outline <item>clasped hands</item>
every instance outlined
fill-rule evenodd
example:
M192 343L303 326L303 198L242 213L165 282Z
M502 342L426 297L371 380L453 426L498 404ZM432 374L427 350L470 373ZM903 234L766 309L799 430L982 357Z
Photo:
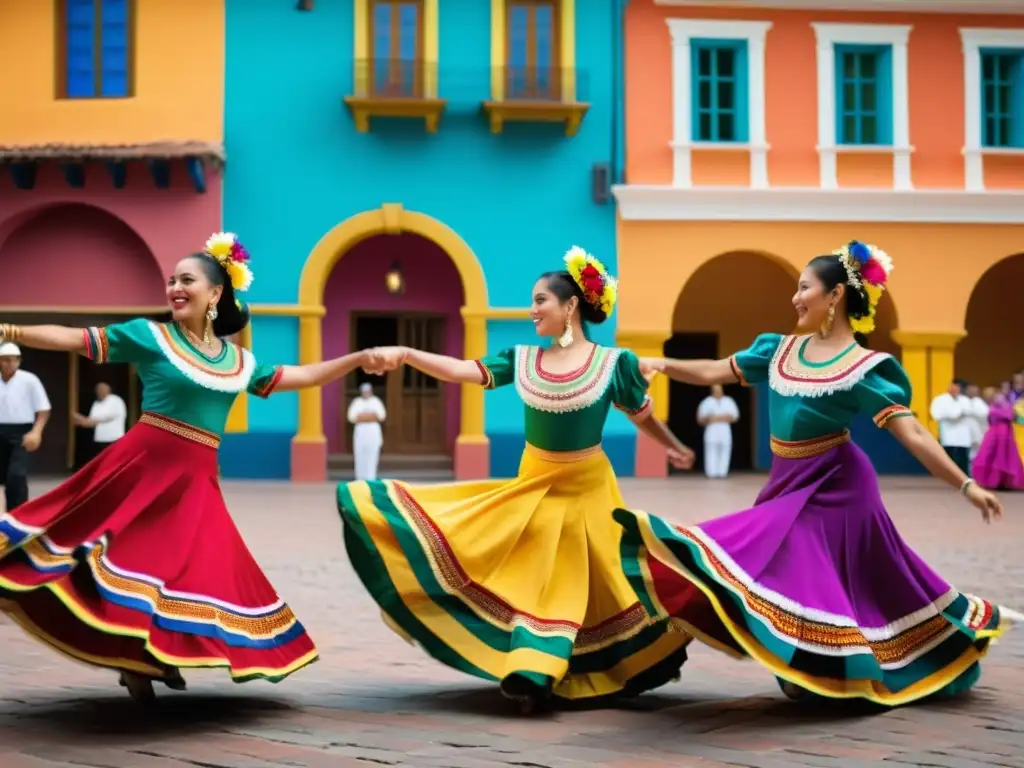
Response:
M367 374L379 376L396 369L405 363L409 353L408 347L379 347L362 350L363 357L362 368Z

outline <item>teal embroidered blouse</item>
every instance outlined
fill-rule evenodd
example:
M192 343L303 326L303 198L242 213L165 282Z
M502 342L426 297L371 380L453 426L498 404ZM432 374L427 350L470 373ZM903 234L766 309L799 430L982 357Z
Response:
M652 406L648 393L648 382L641 373L638 359L632 351L595 345L586 363L580 369L564 374L552 374L543 369L543 349L536 346L518 346L506 349L477 361L485 388L492 389L514 383L525 408L525 436L528 443L543 450L560 452L581 450L599 445L609 408L615 406L637 420L646 417Z
M730 360L734 372L742 383L750 385L766 382L770 385L769 410L772 437L784 441L801 441L820 437L848 429L855 416L860 413L870 415L879 427L883 427L893 418L912 415L909 409L912 391L909 379L899 362L889 354L866 349L855 343L831 359L823 362L811 362L804 354L811 336L784 336L777 334L761 334L749 348L733 355Z
M143 385L142 410L164 416L217 435L223 434L229 412L238 394L243 391L262 397L269 397L279 382L282 368L257 364L251 352L235 344L224 340L221 353L210 357L196 347L175 323L158 323L143 319L135 319L123 323L83 329L85 346L84 355L98 363L130 363L135 365Z

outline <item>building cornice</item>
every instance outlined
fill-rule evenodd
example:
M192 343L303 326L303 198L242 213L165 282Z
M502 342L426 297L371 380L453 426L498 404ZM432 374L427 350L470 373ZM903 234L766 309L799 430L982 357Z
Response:
M810 188L688 188L647 185L618 185L613 187L620 218L625 221L762 221L993 224L1024 224L1024 191L1004 191L920 190L906 191L886 189L872 190L846 188L832 189Z
M862 12L988 14L1011 15L1024 15L1024 8L1019 0L654 0L654 5L667 7L735 9L739 8L762 9Z

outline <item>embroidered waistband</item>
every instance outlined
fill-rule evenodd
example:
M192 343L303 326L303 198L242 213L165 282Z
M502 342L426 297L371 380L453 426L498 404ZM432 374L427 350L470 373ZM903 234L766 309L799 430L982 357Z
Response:
M785 441L772 437L770 443L772 453L780 458L797 459L818 456L833 448L848 442L851 438L848 429L843 431L805 440L795 441Z
M214 433L195 427L184 422L151 412L144 412L139 419L139 423L158 428L200 444L216 449L220 446L220 437Z
M558 463L571 463L580 461L589 458L602 452L602 445L598 444L585 449L574 451L546 451L526 442L525 450L532 455L543 460Z

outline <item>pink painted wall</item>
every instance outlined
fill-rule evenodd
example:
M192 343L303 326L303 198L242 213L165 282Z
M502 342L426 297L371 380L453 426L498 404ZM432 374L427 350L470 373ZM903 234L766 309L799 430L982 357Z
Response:
M201 248L210 234L221 228L221 180L218 174L207 173L207 193L198 195L189 185L183 167L173 168L171 189L157 190L142 163L129 166L127 187L115 190L103 165L88 165L85 188L70 189L55 165L41 165L34 190L17 190L6 172L0 178L0 304L30 305L109 306L164 304L164 280L180 257ZM110 280L110 272L117 275L117 281Z
M443 353L458 357L463 355L463 324L460 312L464 299L460 275L444 250L429 240L412 234L375 236L358 244L343 256L329 277L324 298L326 316L323 322L323 356L327 359L348 353L350 340L350 313L364 311L407 312L429 312L446 317L446 335ZM330 452L339 452L339 428L342 400L341 387L335 386L323 389L323 426ZM460 392L458 386L446 385L446 436L449 448L453 450L460 423ZM395 261L400 262L406 285L404 296L390 295L385 288L385 275Z

